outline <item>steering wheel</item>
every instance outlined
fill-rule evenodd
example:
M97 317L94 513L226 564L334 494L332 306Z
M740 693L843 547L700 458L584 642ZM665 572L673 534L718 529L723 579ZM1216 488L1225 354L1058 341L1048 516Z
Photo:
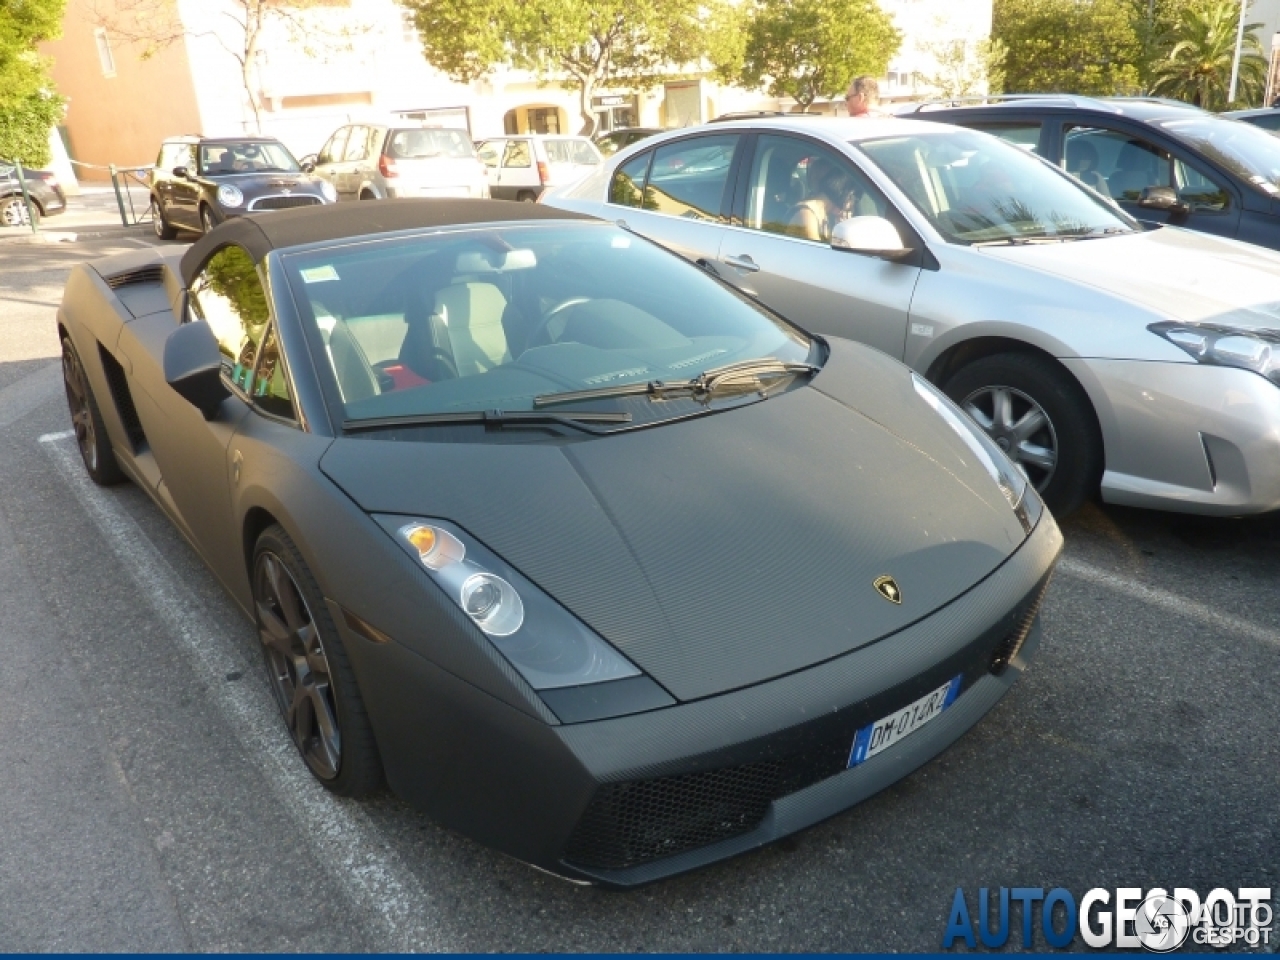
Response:
M593 298L580 296L566 299L554 306L542 316L528 336L526 349L542 345L548 345L554 342L551 338L549 332L549 326L552 319L560 312L573 306L589 302Z

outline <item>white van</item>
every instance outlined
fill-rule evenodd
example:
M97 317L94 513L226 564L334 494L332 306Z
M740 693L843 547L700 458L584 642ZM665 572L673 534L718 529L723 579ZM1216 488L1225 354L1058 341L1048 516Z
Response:
M493 198L535 202L545 189L572 184L594 172L602 161L602 156L594 144L586 137L530 134L496 137L477 142L477 155L489 170L489 188Z

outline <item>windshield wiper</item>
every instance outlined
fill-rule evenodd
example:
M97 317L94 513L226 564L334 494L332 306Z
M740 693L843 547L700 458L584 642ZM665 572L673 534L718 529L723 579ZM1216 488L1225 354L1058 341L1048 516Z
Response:
M658 380L535 396L534 407L539 407L585 400L629 396L647 396L652 400L662 400L685 396L705 402L719 389L728 386L748 387L759 392L762 397L769 395L760 378L805 375L816 373L819 367L806 363L785 362L770 359L743 361L708 370L689 380L669 382Z
M594 434L606 434L612 431L591 426L595 424L613 424L628 423L633 419L631 413L598 411L576 411L564 414L548 413L537 411L508 411L494 410L451 413L414 414L373 418L343 420L343 431L354 432L409 427L479 423L488 426L539 424L559 425Z

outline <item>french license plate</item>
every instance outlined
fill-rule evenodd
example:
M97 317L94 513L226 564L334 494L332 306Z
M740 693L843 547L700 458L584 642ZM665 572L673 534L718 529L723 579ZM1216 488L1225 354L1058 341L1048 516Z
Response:
M848 763L849 768L858 765L900 741L935 718L955 701L960 691L962 676L958 675L946 683L912 703L874 723L861 728L855 736Z

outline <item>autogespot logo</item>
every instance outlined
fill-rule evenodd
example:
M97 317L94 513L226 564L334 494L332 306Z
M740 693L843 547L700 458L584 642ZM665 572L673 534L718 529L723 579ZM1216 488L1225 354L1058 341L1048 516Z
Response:
M962 887L956 889L941 945L950 950L959 939L972 949L979 943L988 948L1003 948L1010 938L1011 903L1020 903L1022 947L1033 947L1037 912L1044 942L1057 950L1071 947L1077 935L1091 948L1143 948L1154 953L1168 953L1190 941L1199 948L1242 945L1264 948L1270 945L1273 914L1270 888L1250 887L1235 891L1217 887L1203 899L1191 888L1175 888L1171 894L1159 887L1143 892L1141 888L1091 889L1078 901L1068 889L1056 888L1046 893L1043 888L999 888L995 895L986 887L979 889L973 915Z

